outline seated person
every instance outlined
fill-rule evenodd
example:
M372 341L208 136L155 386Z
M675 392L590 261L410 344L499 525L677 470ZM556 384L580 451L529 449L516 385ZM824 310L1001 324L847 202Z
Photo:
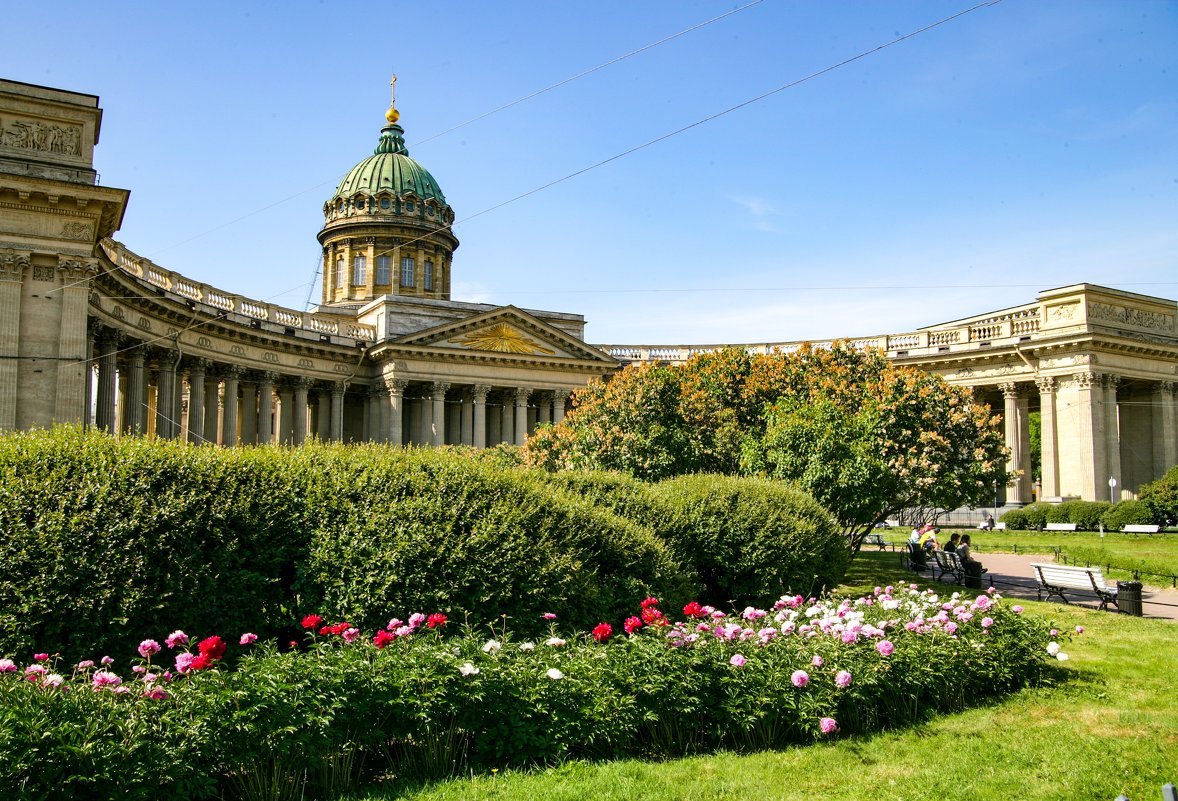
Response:
M972 558L971 547L971 536L967 534L961 537L960 543L955 551L959 559L963 565L968 565L971 563L981 564Z
M943 548L944 551L948 553L955 553L957 550L959 541L962 536L957 532L953 532L948 541Z
M929 526L926 531L921 536L918 542L919 546L927 552L931 552L937 548L939 544L936 536L939 530Z
M994 530L994 519L988 512L984 513L982 522L978 524L977 528L980 530Z

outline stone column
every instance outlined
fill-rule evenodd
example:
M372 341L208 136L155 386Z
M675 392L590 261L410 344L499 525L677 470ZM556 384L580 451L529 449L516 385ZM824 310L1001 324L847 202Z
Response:
M386 378L385 383L387 395L386 434L387 441L398 448L404 444L404 391L408 385L408 381L404 379Z
M219 414L220 394L220 376L206 372L205 382L204 417L203 425L204 441L214 445L220 442Z
M17 417L17 397L19 366L19 349L22 290L25 272L29 269L31 262L31 252L0 249L0 430L15 430Z
M472 397L473 409L472 443L474 448L485 448L487 443L486 430L486 402L487 396L490 391L490 387L486 385L476 385L473 389Z
M117 351L120 335L114 329L104 328L99 332L97 339L98 354L98 370L95 426L113 435L116 430L116 405Z
M1178 432L1176 428L1175 389L1178 384L1172 381L1160 381L1155 387L1153 397L1152 419L1153 423L1153 479L1159 478L1178 462Z
M1056 390L1055 378L1048 377L1039 377L1036 382L1040 393L1041 425L1041 485L1043 497L1056 497L1061 495L1059 484L1059 472L1055 394Z
M1018 473L1008 486L1007 503L1029 503L1031 482L1028 409L1028 402L1021 384L1007 383L1000 386L1005 400L1005 424L1006 444L1010 452L1006 470Z
M459 428L459 436L458 441L463 445L468 446L472 446L473 442L473 414L474 410L473 395L469 387L463 390L461 397L461 406Z
M513 396L510 391L504 391L499 394L500 405L499 414L499 434L497 440L494 444L505 443L510 443L514 441L513 424L514 409L512 404Z
M251 445L257 444L258 438L257 382L253 381L243 381L241 385L241 435L240 439L242 444Z
M222 433L222 445L229 447L238 445L238 397L239 381L243 371L241 367L234 365L229 365L224 372L224 383Z
M552 419L551 413L552 409L552 403L551 401L552 393L548 392L538 393L537 426L551 423Z
M78 423L88 416L89 396L85 395L86 375L90 365L87 359L87 335L88 321L87 312L91 278L96 272L94 262L88 259L59 256L58 271L63 282L60 292L61 311L58 342L58 358L54 420L59 423Z
M341 382L337 382L332 385L331 393L330 428L330 438L332 442L341 442L343 438L343 422L345 385Z
M179 350L165 350L160 352L158 359L158 371L156 410L156 435L162 438L175 438L179 431L179 421L174 419L176 388L176 371L180 358Z
M528 400L532 392L531 388L519 387L515 390L514 444L523 445L527 436L528 426Z
M431 444L435 447L445 445L445 397L450 385L446 382L434 381L431 387L431 399L432 403L431 416Z
M279 400L278 415L278 440L280 445L289 446L293 444L294 430L294 396L293 387L288 377L280 383L277 390Z
M292 444L297 446L305 444L308 430L308 393L312 382L309 378L300 377L295 379L293 386L292 429Z
M1107 373L1104 377L1104 400L1107 473L1104 477L1105 493L1103 498L1098 496L1097 500L1113 498L1119 501L1121 492L1124 488L1124 479L1121 462L1121 446L1117 399L1117 388L1121 377ZM1110 493L1108 483L1109 478L1114 478L1117 482L1114 492Z
M563 420L565 413L565 408L569 393L567 390L558 390L554 391L553 410L553 423L558 424Z
M1060 430L1060 480L1062 495L1078 494L1083 500L1102 500L1108 498L1106 452L1107 442L1105 430L1106 415L1103 405L1103 389L1099 375L1088 372L1074 374L1068 385L1060 390L1060 408L1068 409L1069 424L1066 431ZM1063 399L1066 390L1067 402Z
M97 332L94 326L90 325L87 331L84 396L85 400L84 404L83 425L84 430L94 426L94 418L92 414L91 405L94 394L94 383L97 364L96 355L96 338Z
M317 393L316 436L320 442L327 442L330 437L330 409L331 399L330 392L325 389L319 389Z
M128 376L126 410L126 429L128 433L138 436L144 434L146 430L146 379L144 366L145 356L143 345L135 345L128 351L127 358Z
M274 382L278 376L272 372L263 372L258 375L258 414L257 437L260 444L270 445L274 443L273 404Z
M368 402L370 410L370 423L369 440L378 443L387 442L387 423L385 419L385 413L387 405L386 392L383 383L371 388L368 395Z

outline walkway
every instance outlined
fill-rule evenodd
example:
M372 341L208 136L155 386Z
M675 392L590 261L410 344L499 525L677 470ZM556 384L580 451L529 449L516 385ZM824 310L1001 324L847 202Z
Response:
M1038 600L1037 584L1031 564L1035 562L1052 563L1053 557L1049 554L1032 555L997 553L974 552L989 572L986 577L991 581L983 586L995 586L1004 597L1031 600ZM1168 588L1147 587L1143 588L1143 611L1146 618L1178 620L1178 591ZM1067 597L1071 603L1094 608L1099 607L1099 601L1093 593L1069 592Z

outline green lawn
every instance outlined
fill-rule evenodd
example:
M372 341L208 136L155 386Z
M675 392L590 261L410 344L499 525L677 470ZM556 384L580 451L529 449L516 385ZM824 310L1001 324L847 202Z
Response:
M1012 798L1111 801L1122 792L1135 801L1159 799L1161 784L1178 781L1178 684L1174 679L1178 656L1178 623L1140 619L1055 604L1023 602L1029 613L1049 617L1066 631L1082 624L1087 632L1064 647L1071 657L1047 685L1025 690L997 703L894 731L782 751L747 754L726 753L662 762L569 763L544 769L473 776L413 787L395 782L350 799L421 801L496 799L500 801L615 801L682 801L734 799L935 800L1008 801ZM908 582L912 575L895 568L892 554L856 559L846 589L854 593L878 584Z

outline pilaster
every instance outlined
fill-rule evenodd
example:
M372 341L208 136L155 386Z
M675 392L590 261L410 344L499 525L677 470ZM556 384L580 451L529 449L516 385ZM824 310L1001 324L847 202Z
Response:
M474 448L485 448L487 443L486 425L487 421L486 400L491 388L486 385L477 385L473 387L472 398L473 409L472 444Z
M14 430L16 426L19 364L18 360L21 316L21 299L24 276L31 263L31 252L4 249L0 251L0 430Z
M1060 497L1059 478L1058 443L1056 412L1056 380L1050 377L1041 377L1036 380L1040 395L1041 425L1041 485L1043 497Z
M434 381L431 388L432 415L431 444L435 447L445 445L445 396L450 386L448 382Z

